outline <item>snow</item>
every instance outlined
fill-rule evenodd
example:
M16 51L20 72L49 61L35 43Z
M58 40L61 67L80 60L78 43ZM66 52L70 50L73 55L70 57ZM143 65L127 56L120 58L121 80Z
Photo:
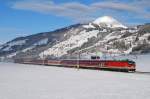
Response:
M92 23L99 25L100 27L102 23L103 24L107 25L107 27L114 28L120 27L124 28L128 28L127 27L123 25L119 22L113 18L109 16L105 16L98 18Z
M12 58L12 57L17 55L18 53L19 52L15 52L10 54L6 57L8 58Z
M0 51L3 47L2 44L1 46L0 44Z
M8 63L0 63L0 99L149 99L150 95L150 75L145 73L146 74L134 73L125 73L117 72L105 71L95 70L79 69L79 70L71 68L56 67L46 66L28 65ZM143 56L137 60L138 62L138 70L142 69L147 71L148 72L150 72L150 68L148 58L149 60L150 55L145 57ZM139 63L140 59L145 60Z
M111 32L113 33L108 34L104 39L105 42L110 40L117 39L118 39L122 36L120 35L116 35L115 32Z
M100 31L101 32L107 32L107 29L102 29L104 30Z
M95 28L92 24L92 23L87 24L89 25L83 25L83 27L87 29L90 28Z
M134 30L129 30L130 33L133 33L138 32L138 29L132 29Z
M19 41L14 41L7 44L7 45L12 46L18 45L22 45L26 43L26 40L17 40Z
M123 33L127 32L127 30L121 30L121 33Z
M146 40L148 42L150 41L148 40L147 40L149 36L150 36L150 33L147 33L145 34L140 37L139 36L139 40L142 44L142 41Z
M8 46L2 50L4 51L9 51L13 49L10 47L17 45L22 45L26 43L26 40L17 40L19 41L15 41L5 44L5 46Z
M48 40L48 38L46 38L41 40L40 40L34 44L35 46L38 45L42 45L47 44Z
M70 37L70 38L55 45L47 50L43 51L45 52L40 53L40 57L41 57L44 55L42 54L47 55L53 55L57 57L59 57L68 53L66 52L74 48L82 46L85 42L88 42L88 39L93 37L97 37L97 35L99 32L98 30L94 30L89 32L87 32L84 30L85 31L81 31L78 35L74 35Z
M126 28L124 29L128 28L122 24L115 19L110 16L102 16L104 17L100 17L96 19L96 20L92 22L87 25L83 25L83 27L87 29L90 28L97 28L93 25L98 25L100 27L107 26L105 27L114 28L119 28L117 27ZM132 32L133 32L133 31L132 30Z
M12 50L11 47L12 46L9 46L7 47L1 50L5 51L9 51Z
M126 54L128 54L132 52L133 48L134 47L131 47L127 50L123 52Z
M150 64L149 66L150 62L150 54L142 54L144 55L139 55L135 56L138 58L132 59L132 60L136 61L137 66L138 64L137 69L139 71L150 72Z
M30 47L23 49L22 52L26 52L33 49L35 46L30 46Z

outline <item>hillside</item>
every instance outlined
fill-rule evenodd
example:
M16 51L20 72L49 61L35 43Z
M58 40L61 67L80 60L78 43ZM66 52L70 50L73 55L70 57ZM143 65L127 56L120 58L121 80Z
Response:
M80 52L81 58L86 58L91 55L102 52L102 53L106 53L129 54L134 54L149 53L150 51L150 24L139 25L134 27L128 27L124 25L115 19L109 16L105 16L103 17L98 18L95 20L87 24L77 24L64 28L49 32L41 33L24 37L20 37L8 42L7 43L0 46L0 58L1 60L18 58L54 58L52 59L59 58L77 58L79 52Z

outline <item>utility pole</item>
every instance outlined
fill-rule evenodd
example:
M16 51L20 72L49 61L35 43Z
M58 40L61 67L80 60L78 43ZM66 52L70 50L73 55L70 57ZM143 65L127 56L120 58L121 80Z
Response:
M43 65L45 65L45 56L43 51Z
M80 61L79 63L80 59L80 46L78 49L78 53L77 66L78 71L80 67Z
M80 65L80 61L79 63L80 59L80 44L78 48L78 52L77 59L78 57L77 62L77 68L79 71ZM79 44L79 39L78 42Z

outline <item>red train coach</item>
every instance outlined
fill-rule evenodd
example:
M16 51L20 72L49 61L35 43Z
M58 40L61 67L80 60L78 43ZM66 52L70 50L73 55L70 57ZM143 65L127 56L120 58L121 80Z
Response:
M128 60L36 60L32 59L34 60L30 59L18 59L14 61L17 63L30 64L45 65L58 66L67 67L82 68L97 69L107 69L112 70L127 71L135 71L136 69L136 65L134 61Z
M74 67L83 68L98 69L109 69L113 70L128 71L135 71L136 69L135 64L136 63L130 60L119 60L121 61L117 60L62 60L60 63L61 65L69 67Z

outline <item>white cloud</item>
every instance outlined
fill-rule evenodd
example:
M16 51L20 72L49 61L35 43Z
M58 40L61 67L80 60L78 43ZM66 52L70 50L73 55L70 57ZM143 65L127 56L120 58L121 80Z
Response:
M38 12L48 14L52 14L58 16L63 16L68 17L74 19L78 21L88 21L93 19L96 14L95 12L99 11L100 12L108 9L114 11L116 11L116 13L119 13L119 11L124 11L128 12L132 14L135 14L136 17L139 16L142 18L150 18L150 16L149 12L145 10L148 6L149 8L149 1L143 0L139 1L135 0L136 1L128 3L120 2L118 1L114 2L107 0L104 2L99 2L93 3L88 5L76 2L61 3L59 4L54 3L52 0L28 0L24 1L18 1L12 4L14 5L10 6L14 9L27 10L35 11ZM114 15L116 14L114 13L113 13Z
M132 6L128 4L123 3L109 2L98 2L100 3L95 3L91 5L94 7L104 9L109 9L118 10L131 11L136 12L140 9L135 6Z

